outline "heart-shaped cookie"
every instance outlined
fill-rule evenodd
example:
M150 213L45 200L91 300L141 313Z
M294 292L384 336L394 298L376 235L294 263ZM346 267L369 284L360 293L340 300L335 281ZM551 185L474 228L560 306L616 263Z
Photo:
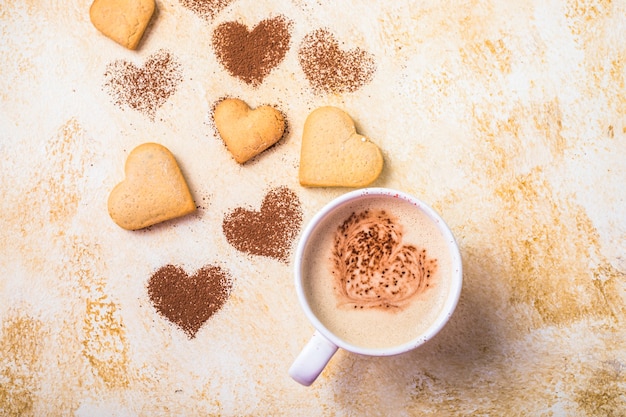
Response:
M238 163L242 164L265 150L277 142L283 135L285 128L285 121L281 112L268 105L261 106L253 110L242 100L230 98L221 101L216 105L213 114L215 125L227 148Z
M118 60L108 64L104 75L105 79L104 87L114 100L115 104L121 107L126 106L146 114L153 120L156 112L176 91L178 86L182 80L181 66L172 54L165 50L160 50L149 56L142 68L132 63L124 60Z
M318 29L305 37L301 43L298 56L300 65L306 77L313 88L317 92L334 93L353 92L372 80L376 67L373 55L359 48L345 51L341 50L338 42L331 32L325 29Z
M269 191L264 198L260 210L256 211L238 207L223 219L223 233L230 244L240 251L254 255L270 257L284 262L288 260L292 244L299 231L302 221L302 213L298 196L292 191L284 186Z
M161 222L186 215L194 211L196 207L185 180L174 157L168 149L161 145L154 143L145 143L132 150L125 164L125 180L117 185L112 191L108 200L108 208L111 218L121 227L128 230L140 229Z
M383 157L379 147L365 137L357 133L354 123L350 116L342 110L331 106L315 109L307 118L304 125L302 141L299 174L300 184L304 186L317 187L361 187L371 184L383 170Z
M148 295L155 308L160 314L183 330L190 338L194 338L202 325L221 309L229 297L232 285L232 280L229 274L220 267L211 265L205 266L190 276L180 267L172 265L167 265L158 269L151 277L148 283Z
M94 26L103 34L123 46L129 49L136 49L155 10L155 0L94 0L90 8L90 18Z
M400 308L409 303L413 296L426 290L437 267L437 261L428 257L425 249L419 249L415 246L404 244L402 226L395 217L382 210L372 209L353 213L340 226L335 234L332 276L338 281L334 287L340 300L339 304L352 308Z
M212 40L217 58L230 74L253 86L258 86L264 79L284 58L289 48L291 36L291 22L281 15L260 22L250 32L244 24L233 21L223 23L215 29Z

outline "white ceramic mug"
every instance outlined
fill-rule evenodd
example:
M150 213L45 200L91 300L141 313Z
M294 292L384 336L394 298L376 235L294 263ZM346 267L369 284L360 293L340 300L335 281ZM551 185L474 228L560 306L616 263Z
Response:
M423 344L437 334L448 321L456 307L462 289L462 262L458 246L452 233L442 218L430 207L418 199L401 191L384 188L364 188L344 194L331 201L316 214L304 229L298 244L295 255L295 286L299 300L305 314L315 329L313 336L296 358L289 370L289 375L296 381L303 385L308 386L314 382L339 348L358 354L372 356L388 356L400 354L411 350ZM420 210L430 218L446 241L451 257L452 264L449 290L440 312L426 330L408 342L387 348L364 348L347 342L330 331L316 316L310 306L304 291L303 280L307 278L303 276L304 267L303 260L307 246L313 233L322 221L346 204L352 203L359 199L371 197L400 198L412 204L416 210Z

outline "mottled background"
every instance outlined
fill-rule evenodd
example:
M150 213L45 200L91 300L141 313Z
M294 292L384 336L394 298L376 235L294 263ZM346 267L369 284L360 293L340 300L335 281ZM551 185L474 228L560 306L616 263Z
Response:
M0 11L0 415L145 416L187 415L428 416L457 415L626 416L626 2L605 0L414 1L374 2L317 0L233 0L211 18L202 18L175 0L157 0L157 11L138 50L128 51L103 36L89 23L89 0L67 1L3 1ZM305 223L326 202L346 189L303 189L296 181L303 121L315 107L331 104L343 108L355 118L358 129L382 147L386 166L376 185L399 188L432 203L457 235L464 261L465 284L458 309L447 327L430 343L408 354L387 358L370 358L339 352L312 388L301 387L287 376L287 368L313 332L296 301L290 263L240 253L227 242L220 229L223 216L237 207L258 207L269 188L287 186L300 197ZM109 192L123 177L123 164L131 148L151 140L165 145L176 155L200 209L193 215L142 231L126 232L112 222L105 207ZM192 273L205 265L220 265L234 276L230 301L191 339L157 313L147 296L146 283L156 269L171 262ZM261 20L279 14L293 21L291 46L283 62L256 88L229 75L216 59L210 40L215 26L235 19L251 27ZM235 163L216 134L209 115L215 102L223 96L239 97L254 106L269 103L282 110L290 130L282 141L243 167ZM297 47L308 32L327 27L346 49L358 47L372 54L377 65L373 80L354 92L339 94L313 92L298 63ZM181 64L182 79L175 92L152 116L116 104L103 87L107 64L122 59L139 66L160 49L168 50Z

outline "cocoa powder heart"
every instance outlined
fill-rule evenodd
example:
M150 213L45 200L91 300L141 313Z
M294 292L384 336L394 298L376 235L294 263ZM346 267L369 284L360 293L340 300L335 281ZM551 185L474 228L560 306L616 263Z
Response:
M340 49L337 39L327 29L318 29L305 37L301 43L298 56L300 65L307 79L315 91L321 93L332 93L353 92L372 80L376 67L373 55L359 48L344 51Z
M105 82L104 86L113 99L115 104L122 108L126 106L143 113L154 119L156 112L175 92L182 79L181 66L172 54L165 50L161 50L149 56L144 65L139 67L132 63L124 60L117 60L107 65L105 73Z
M220 62L232 76L240 79L249 85L258 86L264 79L284 58L289 48L291 36L291 22L281 15L277 17L263 20L250 32L244 24L234 21L226 22L220 25L215 29L212 40L216 55Z
M228 299L232 285L232 280L229 274L220 267L211 265L205 266L197 271L194 275L190 276L180 267L169 264L160 268L151 276L148 285L148 295L154 306L160 314L183 330L190 338L194 338L202 325L218 311L219 311Z
M228 242L238 250L246 253L273 258L284 262L288 260L292 243L299 231L302 221L302 213L299 200L296 194L285 186L270 190L264 198L259 212L239 207L223 218L223 232Z

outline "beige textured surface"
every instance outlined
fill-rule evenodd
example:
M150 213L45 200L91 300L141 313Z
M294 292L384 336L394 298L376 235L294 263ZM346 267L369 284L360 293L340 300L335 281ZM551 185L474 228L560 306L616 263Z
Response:
M100 34L89 21L89 1L53 2L3 1L0 13L0 415L105 416L223 415L420 416L462 415L623 416L626 409L626 115L626 3L622 0L405 1L401 2L233 0L208 23L173 0L162 0L138 50L130 52ZM298 184L298 163L303 121L312 109L333 104L353 115L360 133L376 139L385 156L385 169L375 185L400 188L430 202L445 217L458 238L464 259L465 285L456 314L439 336L418 350L398 357L372 359L339 352L314 386L305 389L289 379L286 369L312 332L296 301L290 264L242 254L229 245L220 230L224 214L239 206L258 207L269 187L288 186L301 197L305 223L324 203L345 190L307 189ZM132 148L147 141L162 143L175 154L200 210L174 223L134 233L122 230L107 216L107 195L123 175L123 163ZM191 340L156 313L146 294L146 283L154 270L170 262L191 273L210 263L228 268L234 278L231 299ZM232 77L219 65L211 48L211 30L219 23L235 19L250 25L277 13L292 19L292 45L283 62L255 89ZM377 67L372 81L352 94L316 95L309 87L297 61L297 45L307 34L328 26L345 47L359 46L374 55ZM290 129L283 141L243 167L234 162L210 124L209 113L216 100L225 96L239 97L254 107L273 102L284 111ZM160 48L171 52L182 66L183 82L152 118L127 107L116 106L103 88L105 65L121 58L139 65Z

